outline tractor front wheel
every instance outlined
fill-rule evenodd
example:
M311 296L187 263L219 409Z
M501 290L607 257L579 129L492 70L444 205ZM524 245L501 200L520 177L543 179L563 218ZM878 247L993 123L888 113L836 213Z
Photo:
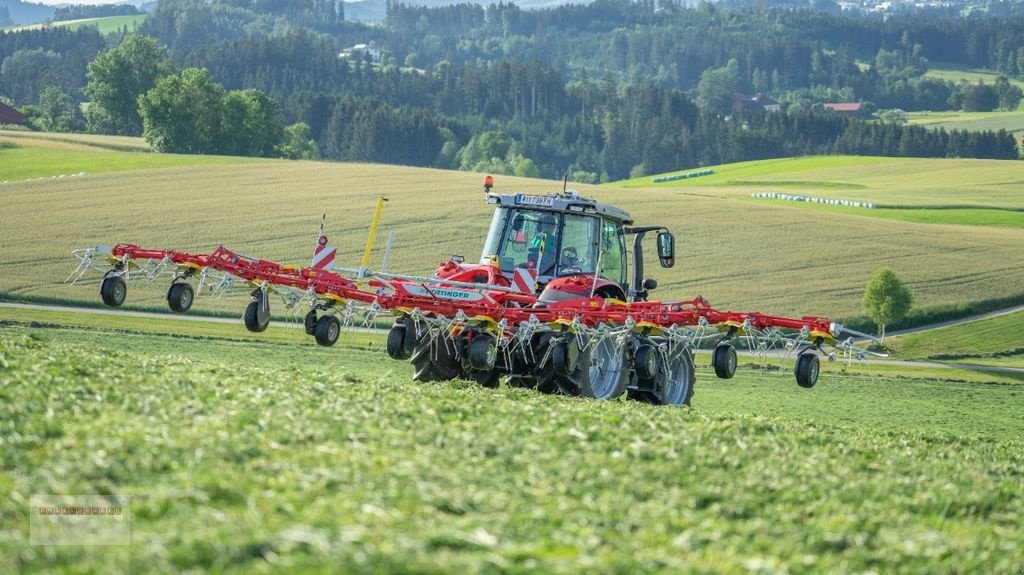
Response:
M461 365L454 351L452 342L440 337L432 337L425 333L423 337L417 340L410 358L413 368L413 380L425 382L444 381L459 378L462 374Z

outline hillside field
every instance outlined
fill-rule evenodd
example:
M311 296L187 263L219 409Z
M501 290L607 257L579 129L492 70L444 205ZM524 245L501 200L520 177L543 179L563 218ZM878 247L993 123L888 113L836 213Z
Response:
M0 392L0 572L74 571L111 573L209 571L228 573L304 572L652 572L1012 572L1024 561L1022 405L1020 384L956 383L917 379L825 374L813 390L800 389L787 377L745 369L726 382L700 369L694 408L654 408L630 402L583 401L506 388L490 391L462 381L425 385L408 381L408 366L371 351L322 348L246 333L241 326L216 326L184 338L165 325L134 319L63 315L78 327L19 320L9 309L0 311ZM37 493L102 493L131 497L131 546L29 546L29 495Z
M1024 311L1006 315L923 332L886 339L887 345L896 350L901 358L953 362L963 364L994 365L1009 367L1024 368L1024 315Z
M91 146L79 151L90 165L65 167L60 150L20 140L18 148L0 150L1 169L28 171L40 179L3 183L5 240L0 243L0 292L8 299L54 299L98 303L96 288L60 285L75 265L68 254L75 248L120 242L204 252L223 244L243 253L290 263L307 264L322 212L328 212L327 231L343 265L358 265L377 195L387 196L380 237L393 230L397 237L388 270L427 274L452 253L478 259L492 209L483 200L480 174L385 166L124 153ZM678 266L670 270L647 266L661 285L656 294L659 298L691 298L699 293L719 307L783 314L818 314L841 318L859 315L863 288L878 266L891 265L910 286L919 308L1024 295L1024 267L1018 264L1024 229L1011 227L914 224L835 212L811 212L794 203L750 200L751 190L787 186L794 181L839 183L822 193L850 197L891 195L895 202L967 202L1008 208L1018 203L1013 181L1024 181L1024 164L974 161L890 160L839 157L790 160L764 163L765 169L737 164L707 178L707 185L628 187L573 185L582 193L628 209L639 224L663 224L675 231L679 248ZM496 192L545 194L561 189L561 183L498 176ZM164 287L134 288L128 302L133 306L164 307ZM203 302L196 309L239 313L247 300L243 297ZM2 160L6 154L25 154L26 161L10 163ZM126 161L139 161L135 170L112 172ZM88 176L52 179L57 175L86 170ZM382 238L372 261L378 266L382 256Z
M101 34L108 34L120 32L125 28L132 31L139 27L146 18L146 14L140 14L95 18L91 18L34 24L3 29L4 31L13 32L37 30L46 27L66 27L70 29L76 29L86 26L93 26L98 28Z

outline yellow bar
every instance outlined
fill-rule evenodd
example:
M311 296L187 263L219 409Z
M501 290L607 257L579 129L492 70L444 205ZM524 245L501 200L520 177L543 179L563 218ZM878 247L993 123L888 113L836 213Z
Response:
M369 261L377 229L379 225L381 215L384 203L388 200L383 196L378 196L376 207L370 230L365 249L361 265L362 270L368 268Z

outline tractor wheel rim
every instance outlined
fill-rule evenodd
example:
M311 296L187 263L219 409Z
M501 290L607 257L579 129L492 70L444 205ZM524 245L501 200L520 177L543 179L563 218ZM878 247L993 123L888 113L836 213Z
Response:
M590 383L595 396L600 399L610 399L617 386L617 382L623 368L624 356L618 351L613 340L607 339L596 346L591 353L591 364L589 368Z

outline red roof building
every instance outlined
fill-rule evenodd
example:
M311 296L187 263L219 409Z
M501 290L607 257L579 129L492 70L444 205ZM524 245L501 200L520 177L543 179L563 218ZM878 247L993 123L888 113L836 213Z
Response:
M26 117L15 109L1 102L0 103L0 124L18 124L23 123L26 119Z
M867 116L860 103L823 103L822 106L826 109L854 117L862 117Z

